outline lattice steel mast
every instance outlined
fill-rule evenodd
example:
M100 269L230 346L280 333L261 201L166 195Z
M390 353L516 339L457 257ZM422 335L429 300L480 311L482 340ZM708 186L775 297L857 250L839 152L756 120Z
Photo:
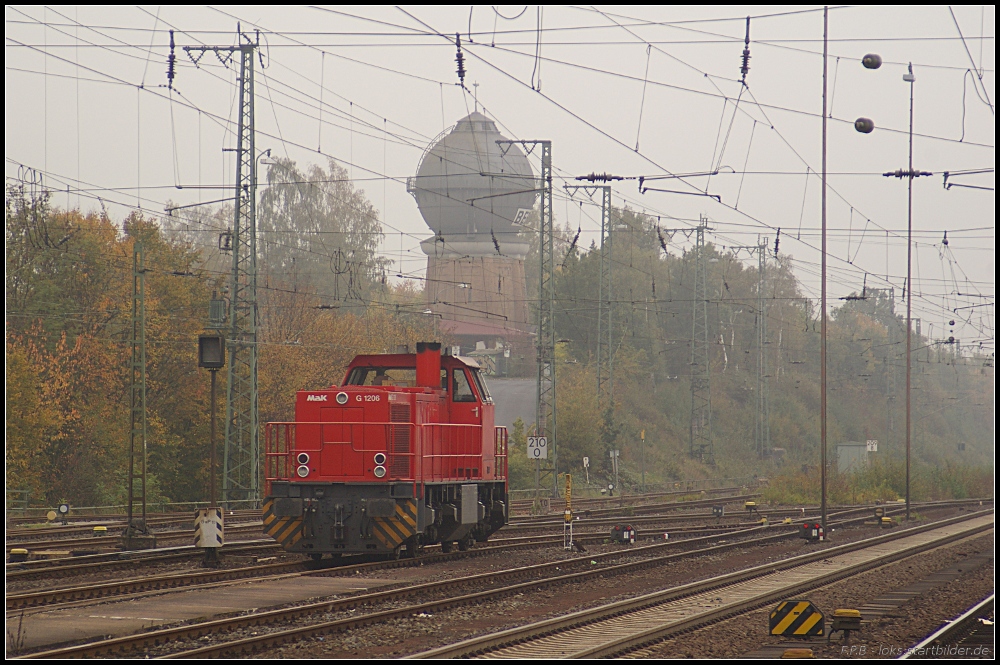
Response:
M131 324L130 401L131 420L127 490L127 525L123 538L126 549L138 549L146 547L155 547L155 540L151 542L147 521L147 425L146 392L147 382L145 283L144 248L141 241L135 240L133 246L133 276Z
M751 256L756 254L758 261L758 278L755 314L755 344L757 351L755 429L754 445L757 456L762 459L768 456L770 449L769 424L769 394L767 358L766 350L767 344L766 262L768 250L768 238L762 238L757 245L728 247L735 253L745 249Z
M701 216L699 225L695 229L696 240L695 257L695 279L693 303L691 360L691 382L690 455L705 464L714 465L714 448L712 431L710 379L707 280L707 255L705 247L705 232L707 228L707 218Z
M540 194L539 264L540 272L536 346L537 358L536 434L547 437L550 454L545 472L552 474L553 489L552 496L559 497L557 465L556 373L555 358L556 339L554 325L554 273L555 269L554 246L554 229L552 211L552 164L550 140L497 140L498 145L518 144L528 149L528 155L535 146L541 146Z
M612 301L613 282L612 273L612 261L613 255L611 213L611 185L600 186L566 185L567 191L574 191L582 189L591 194L600 191L602 195L600 250L600 270L598 290L597 356L597 391L599 408L603 411L606 403L609 407L613 404L613 359L612 326L613 322ZM594 179L608 176L592 176L581 177L577 179Z
M553 497L558 497L556 393L556 370L555 359L556 341L554 325L554 275L555 269L554 246L554 231L552 201L552 180L551 141L535 141L541 146L541 185L539 262L540 268L538 326L537 331L538 351L537 398L536 410L539 434L547 437L551 454L551 471L553 479Z
M236 153L237 159L234 216L231 245L233 258L229 301L230 327L227 343L229 355L222 493L224 506L254 507L260 503L260 463L258 409L258 358L257 345L258 319L257 296L256 197L257 182L254 119L254 57L259 46L259 36L254 40L239 32L240 45L219 47L214 46L184 47L189 54L211 51L226 63L223 54L239 55L239 116Z
M763 458L768 457L770 450L769 413L769 394L767 356L766 349L767 343L766 263L768 248L766 237L757 247L758 261L757 310L757 348L758 352L757 369L757 412L755 438L758 457Z

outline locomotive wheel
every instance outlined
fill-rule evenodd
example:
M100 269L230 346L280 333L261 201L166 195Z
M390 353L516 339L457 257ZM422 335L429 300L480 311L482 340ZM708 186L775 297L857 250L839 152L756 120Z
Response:
M446 554L451 553L453 549L453 541L441 541L441 553Z
M458 541L458 547L460 551L467 551L473 546L474 540L472 536L470 535Z
M417 541L417 537L414 536L408 539L404 545L405 549L404 556L409 559L415 559L419 553L419 547Z
M315 561L320 561L322 558L323 554L321 553L313 553L309 556Z

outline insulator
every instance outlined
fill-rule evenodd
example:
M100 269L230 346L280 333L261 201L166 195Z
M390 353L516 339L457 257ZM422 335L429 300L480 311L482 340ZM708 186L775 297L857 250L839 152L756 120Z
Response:
M457 69L457 73L461 84L464 88L464 82L466 71L464 65L464 56L461 49L461 44L460 35L456 32L456 44L457 50L456 61L458 66Z
M868 134L872 132L875 127L874 123L871 119L862 117L857 119L854 124L855 128L858 132Z
M168 67L167 72L168 84L168 88L172 90L172 86L175 76L175 65L176 61L175 52L174 31L170 30L170 52L168 58Z
M865 68L874 70L879 68L882 64L882 59L878 54L870 53L865 55L862 59L862 63Z
M742 77L742 82L745 83L746 77L749 71L749 65L750 53L749 46L750 40L749 36L750 28L750 17L748 16L746 20L746 26L745 47L742 54L742 65L741 69Z

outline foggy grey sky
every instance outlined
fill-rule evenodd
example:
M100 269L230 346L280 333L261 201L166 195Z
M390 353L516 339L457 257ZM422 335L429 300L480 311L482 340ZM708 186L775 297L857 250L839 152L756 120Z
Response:
M661 181L663 188L719 195L722 203L703 196L638 191L636 180L615 184L614 201L660 217L663 227L692 226L702 214L710 218L715 245L749 245L781 228L780 253L792 256L807 296L819 298L820 161L823 12L814 7L538 7L521 5L461 7L197 7L5 7L6 175L10 183L24 165L44 172L56 205L99 210L99 196L117 221L136 205L159 217L167 200L183 204L227 198L235 171L231 151L235 123L235 71L208 53L196 68L180 47L235 43L236 23L260 29L266 68L256 74L257 148L305 164L338 160L382 214L386 233L382 251L403 275L422 275L426 260L418 242L430 234L405 186L428 142L479 104L509 138L553 140L556 222L582 228L584 247L597 237L599 210L569 201L561 191L565 178L597 171L629 176L724 171L717 176ZM902 289L906 266L906 181L880 175L906 166L909 85L901 79L910 60L916 74L914 167L936 174L914 181L915 277L914 315L933 325L934 338L945 337L950 318L961 341L994 347L995 212L994 191L942 186L942 172L994 168L995 117L985 100L995 103L995 7L954 7L964 43L947 7L830 9L829 268L831 302L866 285ZM740 66L746 14L752 14L748 89L740 96ZM461 32L470 94L456 86L454 33ZM176 30L178 67L174 93L166 89L169 29ZM993 188L994 174L957 177L953 182ZM878 129L866 136L852 128L857 116L873 118ZM880 70L865 70L859 59L873 51L886 61ZM215 245L217 229L205 229L205 245ZM671 252L687 245L679 235Z

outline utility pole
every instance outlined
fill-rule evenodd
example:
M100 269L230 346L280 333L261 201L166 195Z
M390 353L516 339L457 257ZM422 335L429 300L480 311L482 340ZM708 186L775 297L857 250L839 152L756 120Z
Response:
M823 56L822 79L823 88L822 103L822 110L821 205L821 304L820 312L821 324L820 366L820 431L821 518L822 534L821 539L825 539L827 527L826 465L827 451L827 89L828 59L828 7L824 6L823 15Z
M603 414L605 397L609 408L613 408L613 354L612 331L613 317L612 296L613 282L612 275L613 255L611 213L611 185L592 186L578 185L564 185L567 191L575 192L582 189L591 196L598 191L602 193L600 247L600 269L598 289L597 356L597 386L598 408ZM592 174L576 178L580 180L598 180L621 179L620 177Z
M887 324L887 331L885 365L886 421L886 432L884 441L885 451L890 450L891 434L894 430L893 411L896 395L896 360L897 356L895 349L897 326L894 304L894 287L884 288L866 287L863 291L863 298L880 295L884 297L888 303L889 309L889 318Z
M257 288L256 203L257 165L255 147L254 112L254 57L259 47L259 33L254 40L238 30L238 46L197 46L184 49L195 63L209 50L227 65L238 54L240 60L239 81L239 117L237 137L234 212L231 246L233 257L230 290L230 328L227 343L229 355L222 489L224 505L231 509L236 506L247 508L259 506L260 500L260 463L258 413Z
M689 456L714 467L714 448L711 419L711 399L709 361L707 275L707 253L705 249L705 232L709 230L707 217L701 216L698 226L691 228L656 229L659 234L665 234L672 239L677 232L689 239L693 236L695 240L694 258L695 274L692 303L692 331L690 365L691 369L691 407L689 429Z
M751 255L756 254L758 259L758 280L755 325L757 356L756 379L757 386L756 391L757 401L755 423L755 450L759 459L764 459L770 452L769 424L769 394L767 356L766 352L767 338L766 263L768 248L768 238L764 237L757 245L732 247L732 251L747 250Z
M131 422L127 492L127 524L123 537L123 544L126 550L133 550L155 548L157 542L149 529L147 521L147 426L146 393L147 364L146 357L146 324L144 248L142 242L135 238L133 246L133 277L131 325L132 329L130 372L131 376L130 399Z
M768 247L767 237L757 247L758 259L757 316L757 343L758 351L757 374L757 414L756 437L759 457L763 459L769 455L770 451L769 412L769 394L767 356L766 350L767 340L766 263Z
M641 482L642 492L646 491L645 471L646 469L645 446L645 432L644 428L641 432L641 462L642 466L641 477Z
M707 254L705 246L705 234L708 219L701 215L699 224L695 230L696 239L695 258L695 279L693 303L691 360L691 382L690 453L691 457L711 466L715 465L711 415L711 395L710 386L707 275Z
M556 339L554 325L554 275L555 269L554 246L554 228L552 212L552 161L550 140L497 140L498 145L518 144L526 148L531 145L528 154L537 146L541 146L539 257L539 300L536 345L537 357L536 434L547 438L548 447L551 452L551 466L544 470L552 474L552 497L557 498L560 492L558 487L556 395L556 368L555 361Z

